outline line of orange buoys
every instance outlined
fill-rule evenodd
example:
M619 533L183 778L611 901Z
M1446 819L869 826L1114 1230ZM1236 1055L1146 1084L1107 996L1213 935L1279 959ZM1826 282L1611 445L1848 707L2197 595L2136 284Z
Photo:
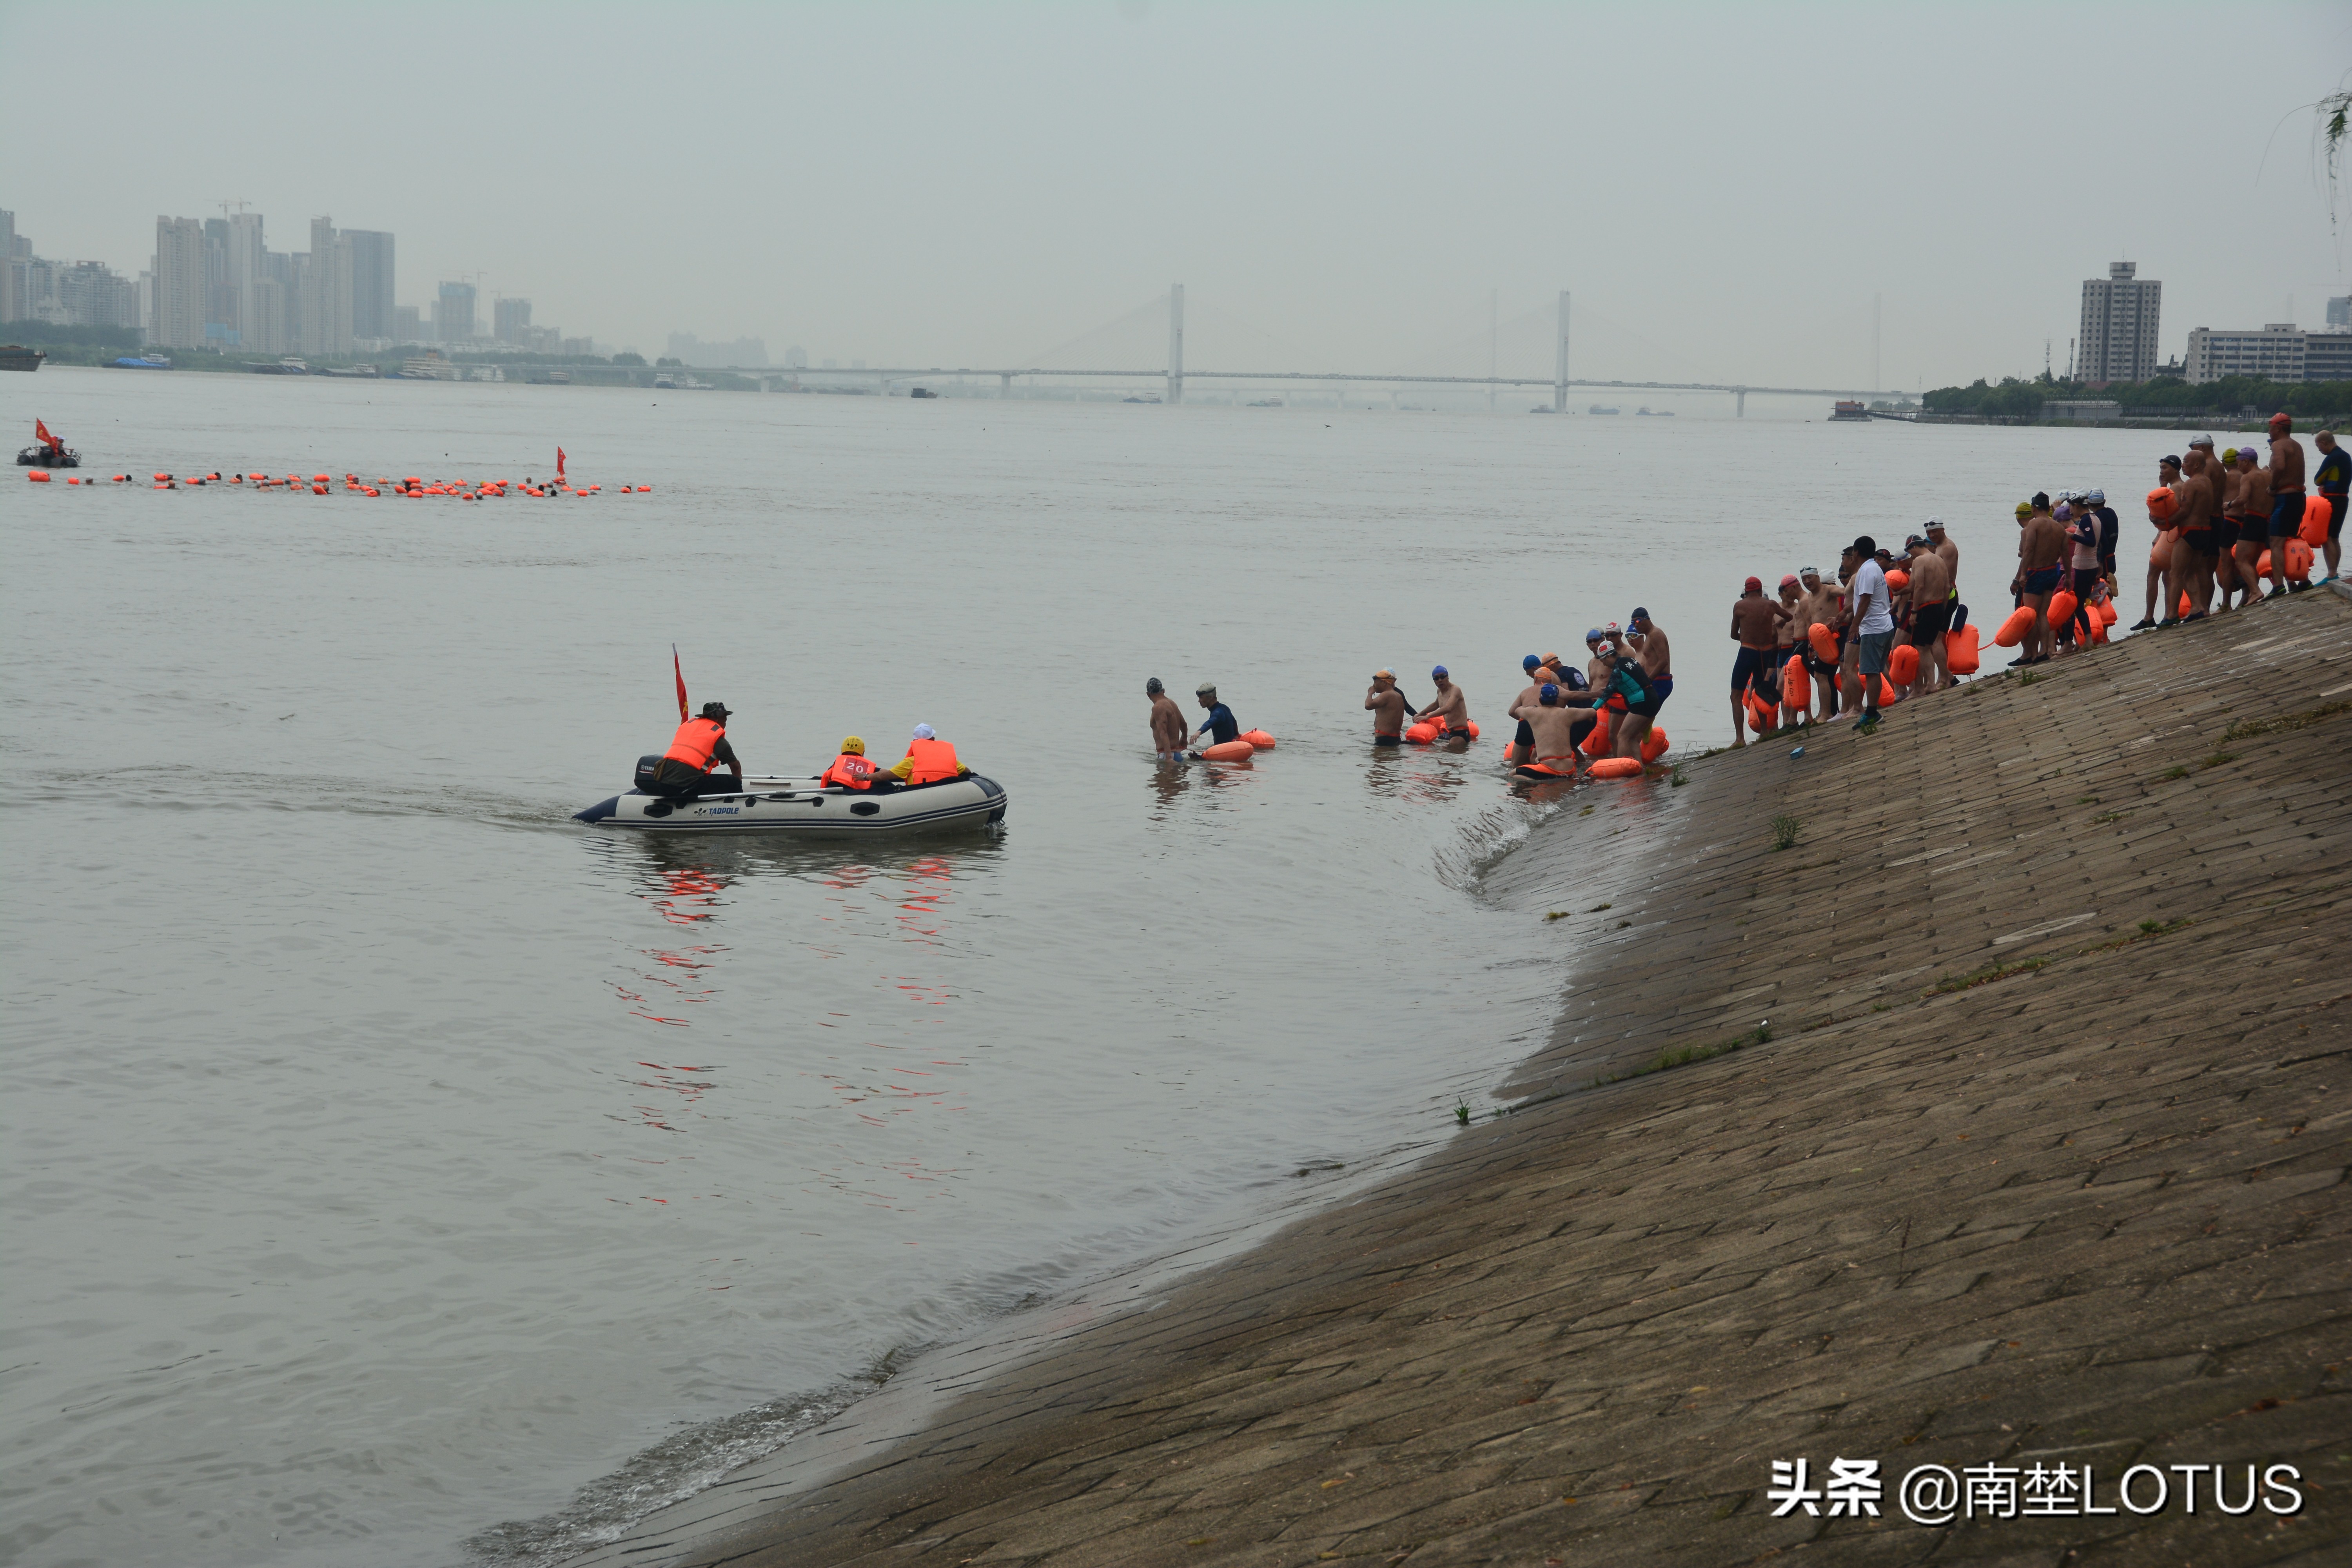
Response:
M373 498L388 494L411 499L439 497L471 502L519 494L537 498L569 496L581 500L604 492L601 483L577 487L567 480L540 481L438 479L429 481L418 476L363 481L357 473L346 473L340 481L344 491ZM277 478L261 473L212 473L176 476L167 472L155 472L150 481L153 489L167 490L222 484L244 486L253 490L282 489L289 493L331 494L336 477L327 474L290 474ZM67 476L65 482L71 487L138 483L136 476L125 473L106 477ZM45 468L31 468L26 476L32 483L52 483L52 472ZM651 493L651 485L622 485L614 494Z

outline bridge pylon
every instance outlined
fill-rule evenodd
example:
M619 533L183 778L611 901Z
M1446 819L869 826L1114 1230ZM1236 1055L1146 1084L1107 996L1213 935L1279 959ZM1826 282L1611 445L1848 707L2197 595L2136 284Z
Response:
M1165 402L1171 405L1181 404L1183 385L1183 316L1184 285L1176 282L1171 288L1170 340Z

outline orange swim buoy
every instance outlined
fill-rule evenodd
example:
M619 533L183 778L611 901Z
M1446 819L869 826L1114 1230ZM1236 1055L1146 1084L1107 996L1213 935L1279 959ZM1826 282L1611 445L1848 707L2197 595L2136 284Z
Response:
M1256 750L1275 750L1276 743L1275 737L1264 731L1255 729L1242 734L1239 739L1248 742Z
M46 468L34 468L28 470L27 477L29 482L43 483L51 482L51 475Z
M1758 734L1763 733L1769 725L1772 716L1771 710L1751 694L1747 697L1746 705L1748 724L1751 731Z
M1423 721L1408 727L1403 732L1403 739L1409 743L1418 745L1429 745L1435 740L1437 732L1436 726L1429 721Z
M1643 772L1644 764L1633 758L1610 756L1594 761L1587 770L1589 775L1597 779L1615 779L1639 776Z
M1782 707L1802 710L1810 709L1811 702L1811 679L1801 656L1792 656L1782 669Z
M2178 616L2184 618L2192 613L2192 603L2188 594L2184 592L2179 596L2177 607Z
M2052 595L2046 612L2046 618L2053 628L2063 626L2071 621L2079 606L2079 600L2072 592L2062 589Z
M1901 592L1907 589L1910 580L1908 573L1899 567L1886 573L1885 577L1890 592Z
M2291 537L2286 541L2284 574L2292 583L2307 581L2315 560L2313 547L2298 537Z
M1836 637L1826 625L1816 623L1809 630L1808 638L1816 658L1824 664L1836 664L1839 658L1839 649Z
M1921 657L1916 647L1906 644L1895 648L1890 658L1888 672L1895 685L1909 686L1917 679Z
M1238 740L1213 745L1203 749L1200 754L1203 759L1219 762L1244 761L1254 754L1255 749L1248 742Z
M2315 549L2325 545L2332 518L2332 508L2329 499L2324 495L2313 494L2307 497L2297 536L2302 542Z
M2095 605L2096 612L2103 626L2109 627L2115 626L2119 618L2118 610L2111 599L2101 599Z
M1670 743L1665 731L1654 726L1644 739L1641 750L1641 761L1645 763L1654 761L1665 752Z
M2158 487L2147 493L2146 503L2149 517L2159 522L2167 521L2174 515L2177 506L2177 499L2168 487Z
M1609 748L1608 723L1603 720L1595 722L1588 731L1585 741L1580 744L1579 750L1588 757L1598 758L1605 754Z
M2266 577L2271 574L2273 563L2273 552L2265 548L2258 558L2255 568L2255 575Z
M2032 607L2020 607L2006 619L1996 632L1993 640L1996 646L2006 647L2017 647L2034 625L2035 614Z

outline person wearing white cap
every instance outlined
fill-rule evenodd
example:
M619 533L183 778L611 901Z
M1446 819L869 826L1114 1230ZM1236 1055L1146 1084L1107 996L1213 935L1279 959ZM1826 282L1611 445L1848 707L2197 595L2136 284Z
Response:
M936 731L929 722L915 725L907 755L885 773L910 787L942 782L967 775L971 770L959 762L952 744L938 738Z

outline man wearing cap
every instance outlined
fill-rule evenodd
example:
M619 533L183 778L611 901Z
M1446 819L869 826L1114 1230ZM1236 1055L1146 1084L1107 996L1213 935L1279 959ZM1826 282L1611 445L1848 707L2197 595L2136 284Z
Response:
M1178 705L1165 694L1163 683L1157 677L1148 678L1145 689L1150 702L1149 721L1156 760L1163 763L1183 761L1187 727Z
M2098 526L2098 557L2102 572L2107 582L2111 597L2120 591L2116 577L2116 563L2119 542L2120 525L2118 513L2108 505L2103 489L2094 489L2086 493L2084 499Z
M2019 542L2019 569L2011 585L2021 607L2032 607L2036 616L2011 668L2048 661L2054 646L2053 631L2046 618L2047 605L2061 585L2067 539L2065 528L2046 507L2046 496L2036 495L2036 509L2026 520Z
M942 782L967 775L971 770L961 763L950 742L939 739L935 729L928 723L919 723L913 730L907 755L885 773L910 787Z
M1615 727L1615 755L1637 758L1654 721L1674 688L1670 646L1665 633L1652 618L1645 607L1637 606L1630 616L1625 634L1612 633L1612 646L1622 651L1628 643L1644 675L1651 694L1640 703L1630 704Z
M1517 776L1533 783L1553 778L1574 779L1580 770L1579 746L1598 719L1593 712L1573 710L1590 708L1595 700L1589 693L1570 693L1556 682L1546 681L1537 688L1534 700L1514 706L1513 714L1530 726L1536 738L1531 755L1517 765Z
M1529 684L1512 700L1507 712L1518 720L1513 740L1506 749L1505 761L1510 764L1531 759L1534 755L1535 736L1527 719L1518 716L1523 709L1535 706L1541 685L1557 682L1557 673L1548 669L1540 657L1531 653L1523 657L1522 667Z
M1920 689L1927 691L1940 690L1953 683L1947 666L1945 635L1948 631L1955 603L1945 561L1924 536L1915 535L1906 542L1909 558L1905 566L1910 580L1906 592L1911 611L1910 640L1920 655Z
M1780 580L1777 589L1777 601L1784 615L1779 625L1774 658L1782 683L1781 727L1788 727L1802 721L1808 715L1789 708L1785 682L1786 668L1790 659L1801 656L1803 634L1798 620L1803 588L1795 574L1786 574Z
M2314 486L2330 507L2330 518L2323 548L2326 574L2317 581L2323 584L2336 581L2340 570L2340 537L2347 509L2347 491L2352 491L2352 456L2340 447L2333 430L2323 430L2315 437L2315 444L2323 456L2313 476Z
M1611 635L1619 629L1613 622L1604 627L1591 627L1583 637L1589 656L1580 688L1600 694L1607 690L1614 657L1609 640ZM1603 732L1602 742L1597 744L1594 755L1613 755L1616 712L1604 707L1596 697L1596 712Z
M1380 747L1401 746L1407 706L1403 694L1396 688L1394 673L1386 668L1374 672L1363 706L1374 715L1373 744Z
M2270 512L2269 475L2256 464L2259 455L2252 442L2235 449L2235 460L2231 468L2226 537L2234 535L2231 547L2236 579L2242 588L2242 605L2261 599L2259 563L2267 544Z
M1748 576L1732 609L1729 637L1739 645L1730 677L1730 700L1734 727L1734 747L1745 747L1747 696L1759 675L1779 669L1776 655L1781 623L1788 618L1788 612L1775 601L1765 596L1759 577ZM1776 685L1773 706L1778 707Z
M2300 444L2292 436L2292 419L2286 413L2275 413L2269 421L2271 460L2267 470L2272 505L2269 525L2272 568L2270 576L2273 597L2288 590L2284 572L2287 542L2298 534L2305 501L2305 456Z
M1437 698L1414 714L1415 720L1433 720L1438 728L1438 743L1455 742L1466 744L1469 741L1466 697L1461 689L1451 681L1447 668L1439 664L1431 672L1437 689Z
M1791 623L1800 654L1804 658L1817 705L1816 721L1825 721L1839 711L1838 662L1821 658L1811 642L1811 628L1817 625L1827 628L1834 639L1841 626L1842 597L1835 586L1825 582L1816 566L1801 567L1799 574L1801 591L1796 614Z
M1218 700L1214 683L1204 682L1196 687L1196 700L1205 712L1204 721L1193 734L1192 740L1196 747L1205 736L1211 744L1222 744L1239 739L1240 732L1237 721L1228 708Z
M656 793L677 804L690 800L702 793L711 769L723 763L731 770L733 791L740 792L742 786L743 767L726 739L725 728L731 712L720 702L712 701L704 703L699 715L682 723L655 773L652 783Z
M1926 521L1924 531L1931 548L1944 562L1957 598L1957 587L1959 553L1957 543L1949 538L1946 525L1937 518L1931 518Z

